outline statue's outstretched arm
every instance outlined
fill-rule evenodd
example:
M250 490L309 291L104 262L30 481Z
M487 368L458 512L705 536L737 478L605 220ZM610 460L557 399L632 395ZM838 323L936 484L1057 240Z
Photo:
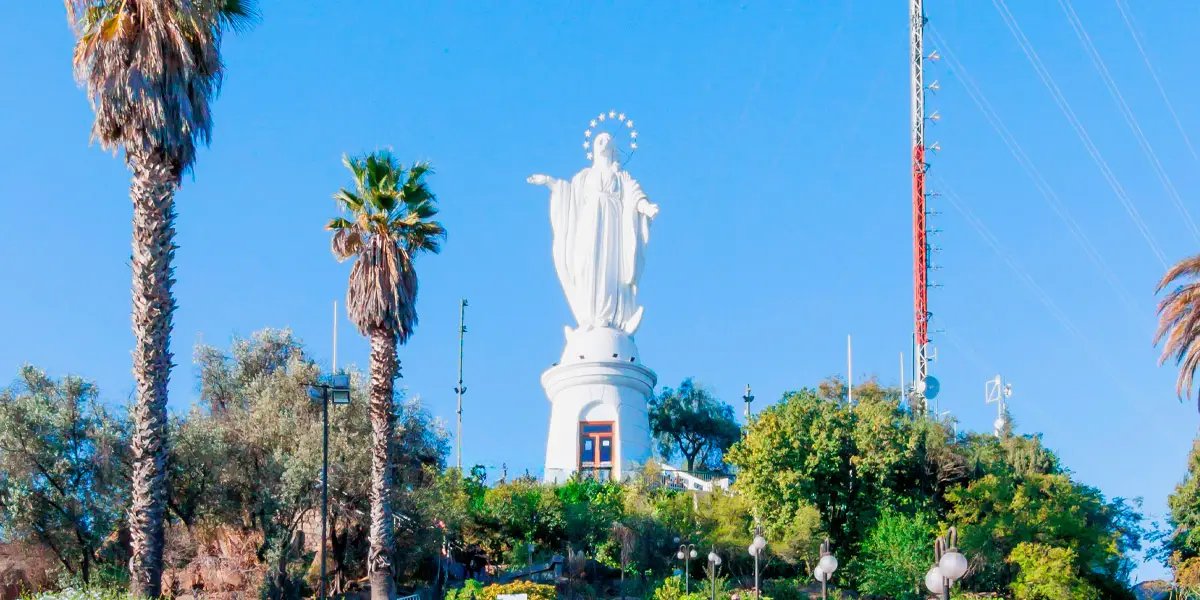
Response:
M559 180L550 176L542 174L536 174L527 178L527 183L538 185L543 185L550 187L556 184Z
M638 200L637 209L639 213L651 219L655 218L658 213L659 209L658 205L650 202L644 195Z
M633 178L626 175L624 181L628 191L630 192L637 198L635 206L637 213L644 215L652 220L656 216L659 210L658 205L650 202L638 182Z

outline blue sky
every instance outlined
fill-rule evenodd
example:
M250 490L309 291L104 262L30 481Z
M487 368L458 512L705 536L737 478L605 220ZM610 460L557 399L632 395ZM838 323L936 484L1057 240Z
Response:
M448 422L453 415L459 297L469 297L465 461L540 471L549 407L537 379L562 351L562 327L571 320L552 268L546 192L523 181L535 171L565 178L585 164L580 137L590 116L615 108L636 119L643 144L629 168L662 211L653 228L641 296L647 313L637 340L644 360L670 386L691 375L733 404L750 382L761 405L790 390L845 371L845 335L854 335L854 376L898 383L900 354L911 351L911 241L907 11L905 2L695 3L558 3L446 2L397 8L392 2L361 0L340 3L264 2L265 19L254 32L227 42L228 79L215 109L215 138L178 196L177 312L171 407L183 410L197 395L190 348L199 339L220 345L264 327L291 327L322 361L330 358L331 303L343 298L348 266L333 261L322 226L336 211L330 195L347 182L340 155L391 146L404 160L430 159L449 237L442 255L421 258L420 327L401 355L406 385ZM968 221L947 195L933 200L938 288L931 293L942 402L970 429L989 430L996 413L983 400L984 381L1000 372L1013 383L1012 409L1021 431L1039 431L1079 478L1112 496L1145 497L1148 516L1163 515L1166 496L1181 476L1198 421L1194 404L1175 400L1172 369L1156 367L1153 290L1163 266L991 3L929 0L925 9L962 68L941 61L928 69L942 89L927 101L943 117L927 134L941 146L932 168L974 218ZM130 206L123 163L87 143L91 109L70 76L71 35L58 2L18 2L0 23L0 174L5 190L0 238L6 294L0 295L0 372L13 376L24 362L96 379L106 397L123 402L132 392L129 280ZM1168 262L1196 251L1196 242L1057 3L1009 0L1008 7ZM1114 2L1076 3L1077 14L1187 208L1197 212L1198 169ZM1197 10L1134 2L1146 49L1186 133L1200 132L1191 58L1197 55ZM1090 257L968 95L958 76L968 74L1099 258ZM341 319L341 360L367 365L367 344ZM1163 569L1150 564L1138 575L1157 576Z

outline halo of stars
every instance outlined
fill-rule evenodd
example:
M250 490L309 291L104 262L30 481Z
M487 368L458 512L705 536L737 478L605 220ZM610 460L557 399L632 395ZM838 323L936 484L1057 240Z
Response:
M593 160L592 143L593 136L602 132L597 130L606 122L619 122L629 133L629 155L638 148L638 132L634 127L634 121L624 113L613 110L606 113L601 113L596 117L590 120L588 128L584 132L584 140L582 145L585 151L588 160ZM619 133L620 124L617 128Z

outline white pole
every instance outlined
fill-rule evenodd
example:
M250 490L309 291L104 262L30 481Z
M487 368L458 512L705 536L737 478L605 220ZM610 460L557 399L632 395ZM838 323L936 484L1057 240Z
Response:
M463 445L462 434L462 416L463 410L462 397L466 390L463 384L463 374L464 340L466 330L465 325L465 309L468 305L467 299L463 298L460 301L460 343L458 369L458 384L455 389L457 397L457 432L456 436L457 448L457 454L456 465L461 475L462 469L462 449Z
M332 350L333 354L332 363L332 372L336 373L337 369L337 344L338 340L337 333L337 302L336 299L333 303L333 325Z
M848 334L847 339L847 358L848 368L847 375L848 397L848 403L853 407L853 385L852 362L852 358L851 335Z
M902 351L900 354L900 391L902 398L906 395L905 380L905 370L904 355Z

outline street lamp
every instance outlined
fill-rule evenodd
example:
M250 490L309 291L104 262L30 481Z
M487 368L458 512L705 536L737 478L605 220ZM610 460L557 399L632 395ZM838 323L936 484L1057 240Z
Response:
M684 571L685 577L685 594L690 593L690 559L697 558L698 554L694 544L680 544L676 557L685 562L685 567ZM675 539L678 543L679 538Z
M750 406L754 399L754 397L751 392L751 386L747 383L745 395L744 394L743 399L746 405L745 412L745 416L747 427L749 426L749 422L751 413L750 410Z
M831 579L838 566L838 562L836 558L830 551L830 543L827 537L822 543L820 547L820 556L817 567L814 571L814 578L822 583L822 600L827 599L827 587L826 583Z
M722 561L719 555L715 551L715 546L708 556L710 576L710 587L712 595L712 600L716 600L716 596L715 579L717 570Z
M345 405L350 403L350 375L336 374L330 377L328 383L319 383L309 386L308 391L309 397L315 402L319 402L322 407L323 439L323 456L321 482L322 493L321 516L321 570L320 599L325 600L327 595L326 548L327 533L328 491L328 445L329 429L328 410L329 404Z
M760 599L759 580L760 574L759 563L759 559L767 545L767 540L763 537L761 526L756 526L754 539L748 549L750 555L754 557L754 587L756 600Z
M925 586L933 593L939 596L944 600L950 600L950 590L954 582L965 575L969 566L968 559L957 549L958 537L956 529L952 526L944 537L935 538L935 563L925 575Z

